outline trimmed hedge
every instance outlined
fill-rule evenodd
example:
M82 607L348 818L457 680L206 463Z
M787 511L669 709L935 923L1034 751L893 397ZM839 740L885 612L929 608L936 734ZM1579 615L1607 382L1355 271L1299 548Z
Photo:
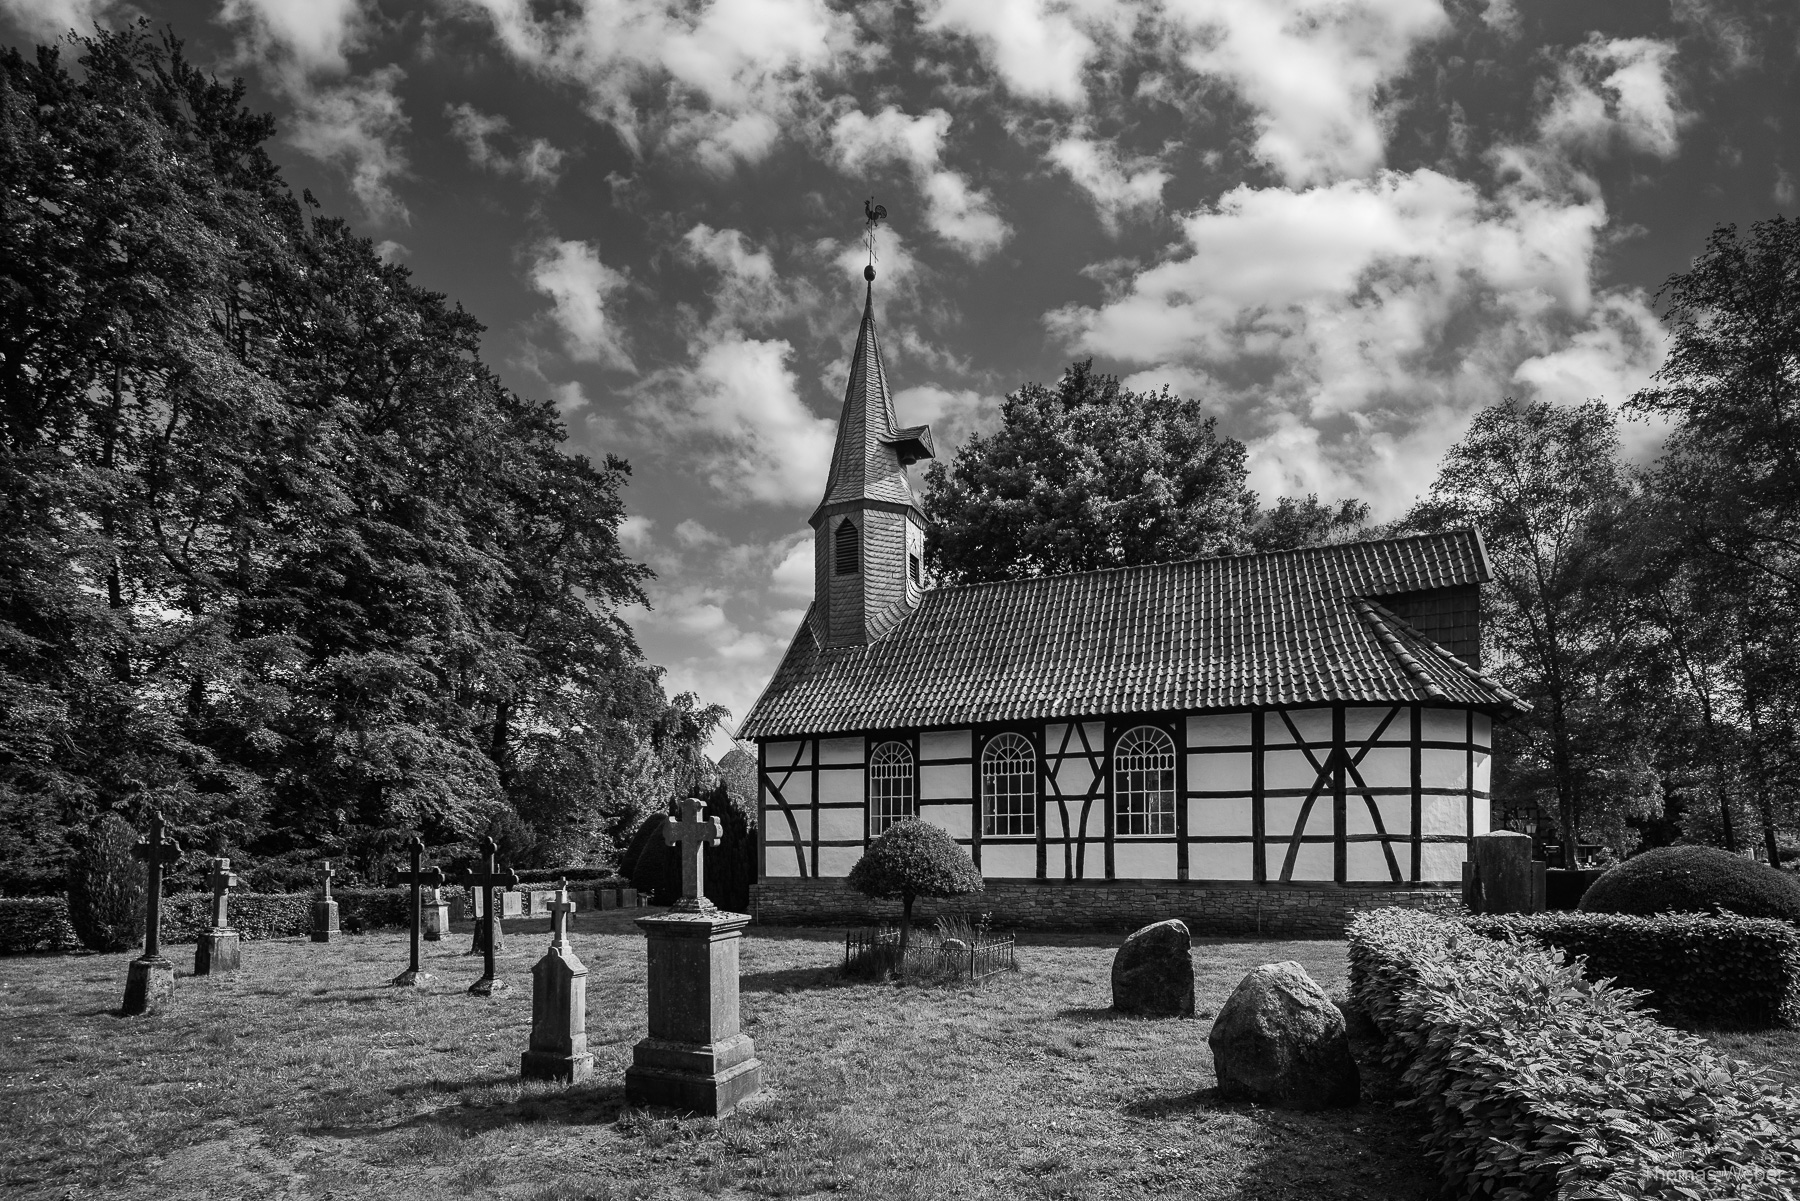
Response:
M228 911L232 926L246 940L307 936L311 929L311 908L316 892L278 894L232 893ZM340 926L348 931L354 925L369 929L410 925L410 889L333 889L333 899L338 902ZM211 923L210 894L195 892L165 898L163 910L164 942L194 942Z
M34 897L0 898L0 955L40 952L61 952L75 950L81 945L69 917L66 897Z
M1613 979L1626 987L1648 992L1648 1003L1675 1021L1750 1027L1800 1026L1800 929L1784 922L1725 914L1667 914L1648 916L1570 912L1529 915L1468 916L1469 927L1490 937L1530 941L1585 960L1584 974L1591 980Z
M1800 924L1800 878L1717 848L1691 845L1657 848L1638 855L1605 872L1583 895L1579 907L1582 912L1648 915L1658 913L1727 911L1751 918L1771 918Z
M1553 1196L1610 1200L1675 1197L1698 1201L1791 1201L1800 1187L1800 1096L1777 1088L1749 1066L1718 1054L1703 1040L1667 1028L1636 1008L1641 993L1584 979L1580 964L1563 964L1560 952L1490 939L1454 919L1390 907L1360 915L1350 923L1351 998L1385 1035L1387 1055L1431 1125L1424 1142L1453 1196L1510 1201Z

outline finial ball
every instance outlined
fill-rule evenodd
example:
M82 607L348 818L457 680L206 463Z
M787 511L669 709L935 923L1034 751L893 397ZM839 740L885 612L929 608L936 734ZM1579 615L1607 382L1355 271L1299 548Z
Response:
M871 265L865 266L864 274L865 280L872 282L875 278L876 274L875 268Z

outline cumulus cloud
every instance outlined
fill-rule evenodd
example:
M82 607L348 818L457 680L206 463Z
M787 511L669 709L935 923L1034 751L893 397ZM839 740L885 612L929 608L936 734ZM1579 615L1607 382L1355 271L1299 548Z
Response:
M585 242L549 239L537 246L528 276L534 289L552 300L552 317L561 332L566 353L575 360L626 370L635 370L619 327L607 308L607 301L628 282L624 274L601 261L597 248Z
M510 154L501 148L501 141L512 140L510 123L502 116L482 113L471 104L446 105L446 116L450 120L452 133L465 147L473 164L501 175L517 174L532 183L554 184L559 177L565 153L543 138L532 139Z
M960 34L975 41L1010 90L1021 96L1076 107L1085 102L1084 67L1096 49L1093 40L1079 28L1067 5L1053 5L1043 0L927 0L921 11L926 29Z
M261 63L272 89L289 100L288 140L305 154L342 170L362 208L376 221L406 221L410 215L394 186L410 169L401 141L410 124L397 90L406 73L394 63L347 78L350 55L360 48L369 30L360 0L226 0L217 19L238 32L238 61Z
M1122 218L1153 213L1161 207L1163 188L1171 176L1152 160L1123 161L1116 143L1082 136L1068 136L1052 144L1045 157L1065 172L1089 197L1109 232L1116 232Z
M980 261L1003 244L1011 229L995 211L990 194L972 187L964 176L943 166L943 149L953 118L940 108L915 118L890 105L872 116L854 109L839 116L830 129L830 142L839 169L854 175L872 167L894 162L910 169L926 201L926 223L932 231L973 260Z
M1291 185L1365 175L1384 163L1389 120L1380 103L1380 87L1403 73L1414 47L1447 31L1451 25L1438 0L1267 0L1248 4L1233 0L1165 0L1166 17L1188 41L1183 58L1190 70L1227 82L1255 110L1255 152Z
M999 426L1001 398L970 389L948 389L928 384L902 389L894 394L895 409L904 424L928 424L932 426L935 445L940 459L948 462L956 449L970 434L991 431Z
M819 0L719 0L696 6L672 6L645 0L580 0L542 13L527 0L466 0L466 8L483 14L506 50L522 63L548 77L572 83L585 90L590 113L613 128L633 150L652 142L689 153L701 164L719 173L763 159L778 141L782 129L817 100L817 77L829 76L857 57L854 20ZM637 103L657 92L653 106Z
M113 0L0 0L0 13L19 26L28 36L53 40L73 30L84 35L91 34L93 27L109 12L119 7Z
M1561 68L1557 92L1538 123L1542 141L1560 149L1604 154L1619 146L1668 161L1679 152L1680 129L1692 118L1678 102L1670 67L1676 51L1673 44L1648 38L1607 39L1595 34L1571 52Z
M786 318L816 297L808 284L784 280L777 269L771 251L756 245L738 229L717 229L701 222L688 230L678 245L678 253L691 264L708 268L716 274L710 295L714 309L712 323L715 327L739 329L761 327Z

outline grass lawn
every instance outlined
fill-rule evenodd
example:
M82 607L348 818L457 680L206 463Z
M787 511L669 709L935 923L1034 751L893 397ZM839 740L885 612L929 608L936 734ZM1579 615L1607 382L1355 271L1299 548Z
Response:
M464 995L478 971L465 924L454 941L424 945L432 983L419 992L384 987L406 963L405 935L386 931L322 947L295 940L246 944L241 974L213 979L186 978L191 947L172 948L180 973L174 1010L144 1019L116 1018L130 955L0 958L0 1195L10 1197L501 1197L526 1199L728 1197L962 1198L1140 1197L1422 1200L1436 1194L1412 1127L1383 1102L1325 1116L1287 1113L1217 1100L1206 1041L1212 1014L1251 965L1296 958L1330 992L1341 992L1346 968L1343 942L1208 941L1195 946L1201 1021L1121 1019L1107 1012L1113 937L1041 936L1020 947L1021 971L972 990L841 982L841 932L752 928L743 946L743 1017L765 1066L765 1095L722 1123L624 1108L622 1076L644 1027L644 941L622 912L577 917L575 946L589 968L588 1015L595 1079L576 1088L521 1084L516 1077L530 1022L530 965L544 950L548 921L510 922L500 972L513 988L489 1001Z

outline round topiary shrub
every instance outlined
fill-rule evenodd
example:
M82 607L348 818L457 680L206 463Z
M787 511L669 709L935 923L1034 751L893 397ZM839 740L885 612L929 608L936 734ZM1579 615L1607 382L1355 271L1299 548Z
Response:
M903 906L898 955L903 961L916 897L950 897L982 891L985 883L966 851L948 833L936 826L915 818L897 822L875 839L848 875L849 886L872 898L900 899Z
M1800 881L1788 874L1716 848L1701 846L1676 846L1650 850L1625 861L1600 876L1582 897L1579 908L1586 912L1640 915L1680 912L1708 912L1718 909L1748 917L1775 918L1800 924Z
M145 890L144 867L131 855L139 833L116 814L107 814L93 823L77 847L70 865L68 888L69 920L82 944L93 951L121 951L137 946L144 932Z

